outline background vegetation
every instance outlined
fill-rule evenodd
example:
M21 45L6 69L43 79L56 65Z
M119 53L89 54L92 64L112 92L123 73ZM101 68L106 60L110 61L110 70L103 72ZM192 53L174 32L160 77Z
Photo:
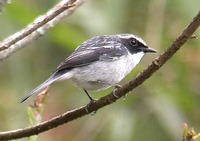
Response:
M125 33L132 33L140 36L146 41L149 46L158 50L158 54L150 54L146 55L137 67L121 84L123 84L132 78L144 68L158 55L166 49L185 27L199 10L199 0L188 1L178 0L147 0L103 0L99 1L95 0L89 0L71 16L63 21L50 31L43 37L33 43L26 48L16 53L11 57L0 63L0 131L5 131L25 127L28 125L27 111L27 106L33 102L33 98L24 104L17 103L25 94L45 80L54 71L58 64L64 60L78 45L88 38L99 35ZM62 141L70 140L77 141L81 140L110 141L131 141L129 140L144 141L149 140L176 141L182 139L183 123L185 122L194 127L199 132L200 128L200 44L199 40L192 40L185 44L183 49L178 52L174 58L170 61L152 77L142 85L129 94L125 100L121 100L99 111L93 116L88 116L39 135L39 140L42 141L46 140L51 141L57 140ZM22 1L16 0L6 6L4 11L0 16L0 39L2 40L8 36L23 28L41 14L45 13L49 9L58 1L52 0L45 0L41 1L31 0ZM83 91L77 88L70 81L57 83L50 88L50 94L44 114L43 121L51 118L64 112L88 103L88 99L85 95ZM98 98L114 89L112 88L105 91L99 92L94 92L93 97ZM200 30L197 30L196 35L199 36Z

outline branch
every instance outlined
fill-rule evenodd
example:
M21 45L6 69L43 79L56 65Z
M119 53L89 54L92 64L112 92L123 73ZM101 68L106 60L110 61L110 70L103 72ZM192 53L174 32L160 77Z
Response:
M116 94L119 98L117 98L111 93L108 95L103 97L91 104L88 108L89 113L86 112L85 107L85 106L69 111L50 120L44 122L32 127L5 132L1 132L0 135L0 140L6 140L17 139L34 135L44 132L56 127L74 120L90 113L96 111L101 108L115 102L117 100L121 97L125 96L128 92L132 90L141 84L147 79L151 76L164 64L179 50L183 44L187 42L195 31L200 25L200 11L197 15L189 25L167 50L154 60L151 65L138 75L132 80L121 88L117 89L115 92Z
M46 31L53 27L60 21L64 18L70 15L80 6L86 1L84 0L63 0L55 6L44 15L40 16L39 17L35 19L33 23L29 25L24 29L5 39L1 44L0 42L0 61L1 61L13 54L13 53L26 46L32 42L37 39L41 36L45 34Z

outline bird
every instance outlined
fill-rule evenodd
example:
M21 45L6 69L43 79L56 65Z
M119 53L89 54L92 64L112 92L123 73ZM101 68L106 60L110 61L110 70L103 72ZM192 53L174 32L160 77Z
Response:
M34 89L20 101L22 103L32 96L40 92L51 85L53 83L59 81L66 80L70 80L74 82L78 87L82 88L87 95L91 102L94 100L88 91L98 91L107 89L113 86L117 86L120 81L131 72L140 61L145 53L156 53L155 49L148 47L144 40L140 37L136 35L132 34L116 34L114 35L105 35L97 36L87 40L75 49L75 51L70 54L56 69L48 79Z

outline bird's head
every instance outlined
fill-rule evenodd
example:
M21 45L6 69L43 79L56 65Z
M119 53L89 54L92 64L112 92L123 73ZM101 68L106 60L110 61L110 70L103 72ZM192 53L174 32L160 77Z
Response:
M131 54L143 52L144 53L156 53L156 50L149 47L147 45L142 38L139 37L135 35L131 34L119 34L117 35L116 35L118 39L118 42L122 44L129 50Z

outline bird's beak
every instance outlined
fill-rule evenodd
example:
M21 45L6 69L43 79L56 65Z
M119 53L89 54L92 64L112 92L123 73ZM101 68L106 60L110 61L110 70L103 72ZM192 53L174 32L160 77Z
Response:
M156 53L157 51L155 49L147 47L141 47L141 50L145 53L149 52L152 53Z

